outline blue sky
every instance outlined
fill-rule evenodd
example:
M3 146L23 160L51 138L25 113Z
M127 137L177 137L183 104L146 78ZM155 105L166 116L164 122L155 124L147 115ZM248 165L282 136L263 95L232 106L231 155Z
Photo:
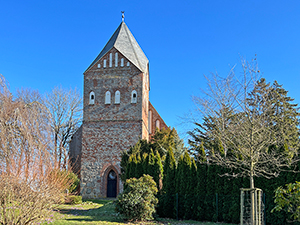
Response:
M9 82L12 91L22 87L38 90L42 93L49 91L55 86L60 85L67 88L77 88L82 92L84 71L100 52L115 30L121 22L121 11L125 11L125 22L137 40L150 62L150 100L168 125L177 128L183 138L185 131L192 127L188 124L180 125L184 116L193 110L192 95L201 95L200 88L206 88L203 74L208 75L212 72L217 72L221 75L227 75L231 67L239 63L241 57L251 60L256 54L261 72L268 82L278 81L289 92L289 96L295 98L295 103L300 103L300 1L218 0L165 1L117 0L82 0L44 1L30 0L26 1L16 0L6 1L0 0L0 73L4 75Z

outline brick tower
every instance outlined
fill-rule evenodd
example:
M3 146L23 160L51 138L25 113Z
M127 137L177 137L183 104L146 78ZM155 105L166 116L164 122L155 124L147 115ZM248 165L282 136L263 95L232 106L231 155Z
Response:
M80 182L81 194L85 198L114 197L123 190L122 182L119 177L120 169L121 152L128 150L140 139L149 139L155 128L159 128L167 127L164 122L149 101L149 61L138 44L123 20L101 52L87 69L84 73L84 98L83 121L82 125L75 134L70 144L70 160L80 173L81 183Z

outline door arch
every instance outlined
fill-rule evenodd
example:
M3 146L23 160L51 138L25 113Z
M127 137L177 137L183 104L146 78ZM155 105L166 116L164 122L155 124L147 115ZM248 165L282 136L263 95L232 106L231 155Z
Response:
M116 198L117 194L117 176L116 172L112 169L111 169L108 174L107 177L107 197L110 198Z

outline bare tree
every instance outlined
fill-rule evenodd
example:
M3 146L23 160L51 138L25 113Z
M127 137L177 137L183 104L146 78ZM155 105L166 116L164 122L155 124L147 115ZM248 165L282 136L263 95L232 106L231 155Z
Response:
M39 102L31 99L38 99L38 92L21 91L22 95L15 97L10 92L7 87L4 77L0 74L0 179L0 224L27 224L45 217L50 211L54 203L61 199L62 191L69 186L69 180L67 176L61 176L60 171L55 168L55 164L50 151L50 127L48 121L49 115L44 105Z
M50 120L52 132L53 149L53 153L55 157L55 161L59 168L67 168L68 158L68 152L69 142L71 138L78 128L82 120L82 99L80 95L76 89L64 89L60 86L53 89L51 93L46 94L45 100L45 104L49 111L50 115Z
M225 79L220 77L216 74L213 74L211 79L207 77L208 90L203 91L203 96L193 98L197 108L203 117L202 123L198 123L198 127L194 132L190 132L194 140L198 141L205 146L211 162L230 168L232 172L226 175L243 176L247 176L250 180L250 188L254 190L254 177L264 177L269 178L278 176L280 172L290 166L295 159L299 145L299 129L294 129L294 135L298 137L295 143L290 143L285 132L298 125L299 114L297 108L292 108L295 114L293 119L286 122L280 117L284 116L278 107L278 93L276 89L265 83L265 79L260 79L260 71L258 70L256 60L250 62L242 61L243 75L240 77L236 76L233 68Z

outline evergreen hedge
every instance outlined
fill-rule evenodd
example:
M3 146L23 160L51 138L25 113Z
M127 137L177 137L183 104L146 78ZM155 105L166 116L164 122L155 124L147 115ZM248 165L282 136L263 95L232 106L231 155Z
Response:
M234 223L239 223L240 215L240 188L245 188L249 187L249 179L240 177L236 178L225 176L220 176L229 171L221 166L210 164L200 160L194 161L187 152L180 157L177 164L171 147L169 148L165 156L161 159L159 152L151 149L146 152L141 151L141 145L146 145L142 142L132 148L132 155L123 155L121 164L123 172L121 176L126 179L134 177L138 178L145 174L151 175L154 179L159 190L157 196L159 201L157 208L157 213L162 217L184 219L191 219L201 221L206 221ZM300 173L287 172L283 172L279 177L271 179L261 178L255 178L255 187L262 189L264 193L266 222L267 224L278 225L287 224L288 216L283 212L278 212L270 213L275 206L274 201L274 192L277 187L300 180ZM300 223L293 222L291 225ZM299 165L295 170L299 170Z

